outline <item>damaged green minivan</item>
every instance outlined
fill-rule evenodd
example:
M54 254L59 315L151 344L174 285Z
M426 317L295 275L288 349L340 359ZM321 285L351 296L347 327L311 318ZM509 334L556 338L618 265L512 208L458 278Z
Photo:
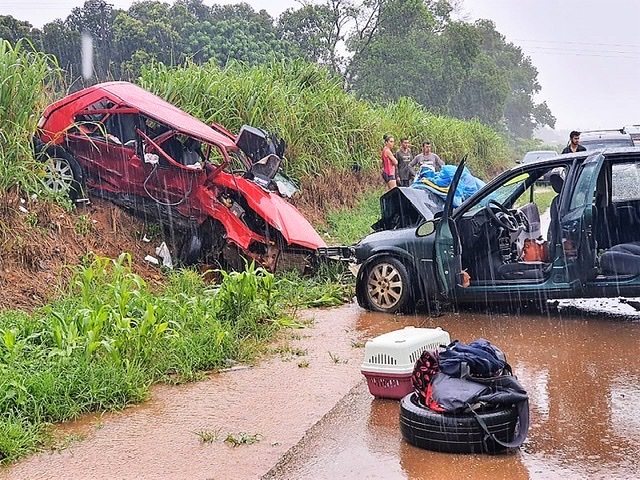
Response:
M547 299L631 296L640 296L640 147L630 147L563 155L517 166L498 176L457 208L453 207L454 192L466 162L462 160L443 203L421 201L420 194L401 187L388 192L382 197L383 217L376 225L383 227L351 247L351 258L357 269L356 295L359 304L366 309L391 313L412 311L420 307L430 309L437 302L464 304L520 303L531 300L542 306ZM413 212L407 221L398 220L399 212ZM545 176L551 179L551 185L540 185L539 180ZM424 211L427 203L435 206Z

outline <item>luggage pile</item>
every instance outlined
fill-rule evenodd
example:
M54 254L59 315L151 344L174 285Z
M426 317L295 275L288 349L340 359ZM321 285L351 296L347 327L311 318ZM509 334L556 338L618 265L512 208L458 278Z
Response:
M434 350L425 350L415 364L412 376L413 390L401 400L400 421L401 431L404 439L415 446L441 452L462 453L496 453L522 445L528 432L529 424L529 409L527 393L514 376L503 352L485 339L480 339L466 345L457 341L450 343L444 351Z

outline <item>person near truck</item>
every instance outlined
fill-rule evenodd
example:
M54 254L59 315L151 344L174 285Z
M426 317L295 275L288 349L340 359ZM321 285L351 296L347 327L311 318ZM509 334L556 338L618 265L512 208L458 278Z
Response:
M570 139L568 145L563 149L561 153L564 154L586 151L586 148L579 143L580 139L580 132L576 131L572 131L570 134Z

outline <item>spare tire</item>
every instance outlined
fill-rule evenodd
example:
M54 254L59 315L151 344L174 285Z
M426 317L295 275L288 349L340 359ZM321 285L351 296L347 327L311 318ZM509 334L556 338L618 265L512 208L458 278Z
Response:
M448 453L485 453L494 454L507 449L490 438L485 439L486 434L472 413L450 414L435 412L422 405L416 393L407 394L401 401L400 414L400 428L403 438L412 445L429 450ZM482 418L491 433L502 442L511 442L515 437L515 432L518 419L518 412L516 407L512 406L507 408L501 407L478 411L478 415Z

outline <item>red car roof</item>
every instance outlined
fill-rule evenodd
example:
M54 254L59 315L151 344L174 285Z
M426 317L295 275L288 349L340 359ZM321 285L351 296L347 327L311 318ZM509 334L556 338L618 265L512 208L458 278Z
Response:
M84 96L95 97L95 92L102 92L114 102L118 98L121 105L136 108L142 113L164 123L177 130L206 142L214 143L227 148L232 148L236 146L233 139L215 130L196 118L157 96L132 83L118 81L97 84L65 97L47 107L43 115L47 118L57 109Z

